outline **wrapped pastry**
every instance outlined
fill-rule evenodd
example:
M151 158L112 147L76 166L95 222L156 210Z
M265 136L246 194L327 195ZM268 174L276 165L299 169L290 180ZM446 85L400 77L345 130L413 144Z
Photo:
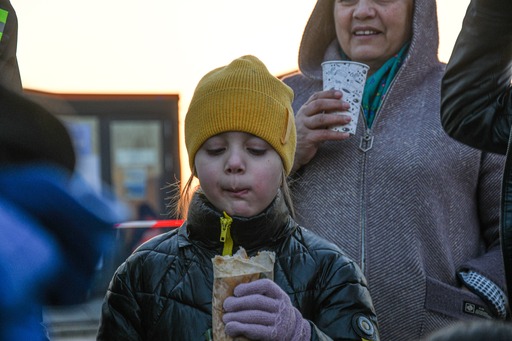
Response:
M212 328L214 341L238 341L247 340L244 338L238 338L234 339L226 335L224 331L224 324L222 320L223 312L223 303L226 298L233 295L234 288L241 283L247 283L262 278L268 278L273 280L273 273L275 258L274 252L266 251L259 252L255 257L249 257L244 249L240 248L233 256L217 256L212 259L214 277L212 299Z

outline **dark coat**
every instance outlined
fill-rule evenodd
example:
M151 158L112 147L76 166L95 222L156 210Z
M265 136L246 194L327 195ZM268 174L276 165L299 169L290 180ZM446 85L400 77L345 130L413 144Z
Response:
M213 279L212 258L222 253L223 244L219 241L221 213L214 209L206 200L204 195L196 194L192 203L187 221L178 229L156 237L141 246L116 272L108 290L102 310L102 316L97 340L204 340L204 335L212 326L212 289ZM312 325L312 340L361 340L356 321L361 316L371 319L376 326L376 318L365 280L359 268L336 247L296 224L291 218L283 200L278 199L264 212L253 218L233 218L231 230L235 250L242 245L251 257L261 250L275 251L276 257L274 280L290 297L293 304ZM365 336L369 340L378 338Z
M9 0L0 0L0 9L8 12L6 22L3 31L2 37L0 40L0 84L13 90L18 91L22 91L22 83L17 58L17 47L18 25L17 15Z
M511 141L509 137L512 123L512 94L511 90L512 68L512 2L500 0L472 1L465 17L462 29L459 35L442 81L442 94L441 119L444 128L450 136L468 145L490 152L505 154L510 148ZM500 231L508 288L512 286L512 157L507 153L502 189Z

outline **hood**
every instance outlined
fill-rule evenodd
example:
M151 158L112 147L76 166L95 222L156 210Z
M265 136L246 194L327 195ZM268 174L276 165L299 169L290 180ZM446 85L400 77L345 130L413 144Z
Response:
M76 158L72 140L64 123L45 108L37 103L29 99L24 95L0 86L0 165L7 166L14 164L49 163L66 168L69 172L75 169Z
M299 57L298 62L300 71L307 77L315 79L322 79L321 63L325 60L338 60L342 58L337 49L338 44L335 31L333 11L333 0L318 0L307 23L304 31L299 49ZM412 67L417 70L429 70L431 66L438 64L438 57L439 37L437 15L437 6L435 0L415 0L413 14L413 35L407 56L402 67Z

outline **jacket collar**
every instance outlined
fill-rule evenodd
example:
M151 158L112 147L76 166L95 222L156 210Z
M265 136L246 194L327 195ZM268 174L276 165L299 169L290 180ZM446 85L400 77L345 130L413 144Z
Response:
M256 216L248 218L242 217L232 217L231 232L231 236L233 240L233 252L237 251L239 247L243 247L250 254L262 249L271 249L280 241L291 234L296 226L289 214L289 211L280 192L266 210ZM201 243L204 247L222 251L223 244L220 240L221 229L220 218L224 215L210 204L202 192L198 191L194 195L190 205L187 220L185 227L188 234L189 239L192 243L197 242Z

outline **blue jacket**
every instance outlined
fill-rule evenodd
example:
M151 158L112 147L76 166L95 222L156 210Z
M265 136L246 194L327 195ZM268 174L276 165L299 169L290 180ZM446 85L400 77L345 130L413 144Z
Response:
M0 171L0 228L3 236L0 240L0 276L2 283L0 294L0 340L44 340L44 331L41 325L42 305L73 304L81 302L85 299L96 267L103 252L110 247L113 240L113 224L120 221L124 214L124 209L112 198L101 196L91 191L87 184L77 177L71 178L68 172L61 168L38 164L31 164L22 166L3 167Z

